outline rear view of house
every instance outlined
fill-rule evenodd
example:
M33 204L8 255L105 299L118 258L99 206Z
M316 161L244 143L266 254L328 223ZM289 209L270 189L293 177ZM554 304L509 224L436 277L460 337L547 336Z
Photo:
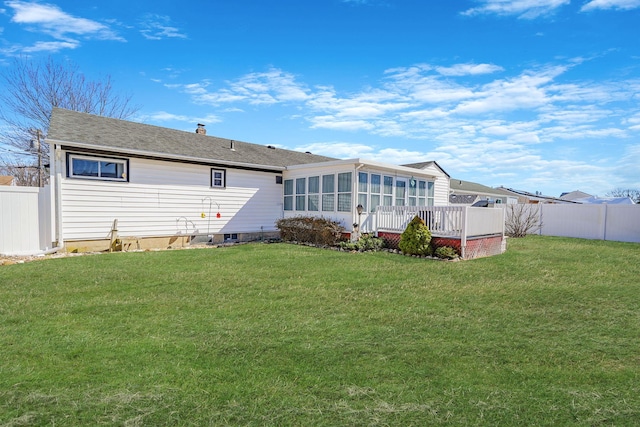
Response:
M198 125L198 131L192 133L54 108L47 140L51 148L51 170L54 195L57 239L65 242L67 250L105 249L105 242L110 242L115 232L125 245L136 247L164 247L181 243L186 236L211 235L217 242L232 238L246 240L275 234L274 222L282 216L283 173L289 164L317 163L333 159L327 157L207 136L203 125Z
M341 222L349 232L356 221L362 220L364 230L374 231L368 217L379 206L442 206L448 204L449 176L434 162L401 166L356 159L341 160L319 155L209 136L202 123L191 133L55 108L52 112L47 141L50 145L55 241L69 250L105 250L117 240L126 249L179 245L196 236L218 242L229 240L251 240L278 235L274 223L284 216L311 215L327 217ZM358 204L365 208L362 217L356 213Z

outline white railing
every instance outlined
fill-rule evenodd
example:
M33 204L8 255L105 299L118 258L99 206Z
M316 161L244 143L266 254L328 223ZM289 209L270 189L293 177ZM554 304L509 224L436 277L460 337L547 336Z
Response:
M504 209L497 208L468 207L466 214L467 218L466 237L483 236L487 235L504 234L505 226L505 214Z
M379 206L373 215L370 215L364 225L366 230L378 232L402 233L406 228L408 224L416 215L423 219L434 237L440 237L460 239L461 258L465 258L467 254L467 244L468 240L480 237L487 237L500 236L504 239L505 225L505 210L500 208L486 208L462 206L425 207L423 206Z
M464 207L460 206L448 207L402 206L378 206L374 215L374 223L375 231L398 232L403 232L406 228L409 222L417 215L424 220L432 235L444 237L458 237L462 235L464 220Z
M411 206L379 206L371 219L370 227L376 231L401 233L405 230L408 224L416 215L423 219L434 237L453 237L465 240L470 237L494 235L504 235L504 210L497 208L480 208L465 206L443 206L439 207Z

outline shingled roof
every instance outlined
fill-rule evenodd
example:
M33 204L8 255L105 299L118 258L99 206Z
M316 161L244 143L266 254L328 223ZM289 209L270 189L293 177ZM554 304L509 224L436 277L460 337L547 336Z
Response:
M315 163L336 160L334 158L267 146L182 131L57 108L53 108L51 116L47 140L64 145L89 148L114 152L172 158L195 159L230 164L264 166L282 168L292 165Z

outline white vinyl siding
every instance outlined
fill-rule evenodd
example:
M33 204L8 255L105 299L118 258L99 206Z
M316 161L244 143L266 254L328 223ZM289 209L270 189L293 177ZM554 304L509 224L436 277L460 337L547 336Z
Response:
M131 236L140 237L167 236L188 233L244 233L275 230L275 221L282 216L282 185L277 184L271 173L226 169L226 192L210 187L210 167L204 166L133 158L129 160L130 179L129 183L75 179L63 179L62 188L63 233L66 240L108 239L113 222L118 219L118 234L123 237ZM210 198L213 202L213 211L209 216ZM220 218L216 218L217 211L221 213Z

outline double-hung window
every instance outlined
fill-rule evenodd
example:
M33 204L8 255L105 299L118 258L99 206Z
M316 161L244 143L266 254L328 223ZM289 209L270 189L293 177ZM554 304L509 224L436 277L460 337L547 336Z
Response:
M434 206L435 204L434 191L434 183L433 181L429 181L428 183L427 181L427 206Z
M345 173L338 173L338 188L337 190L338 204L337 210L340 212L350 212L352 208L352 172L347 172Z
M296 211L306 211L305 205L306 195L306 178L296 178L296 195L295 199L296 207Z
M381 189L381 175L377 174L370 174L370 208L371 212L374 212L377 206L381 205L381 195L380 197Z
M293 211L293 197L294 183L293 179L284 180L284 205L283 207L285 211Z
M383 197L383 205L386 206L392 206L393 204L393 177L389 176L384 176Z
M418 188L417 190L418 185L418 181L414 178L410 178L409 182L408 197L408 205L411 206L417 206L417 196Z
M319 211L319 201L320 195L319 197L320 187L320 176L312 176L308 178L308 211Z
M128 160L124 159L95 157L69 154L68 159L69 168L68 171L68 176L74 178L92 179L114 181L128 181Z
M331 174L332 175L322 175L322 211L335 211L335 175Z
M421 206L426 206L426 181L418 181L418 205Z
M358 172L358 204L363 206L363 212L367 212L368 185L368 181L369 175L364 172Z
M396 196L395 205L398 206L404 206L405 204L406 192L406 186L407 182L405 180L401 179L396 179Z

